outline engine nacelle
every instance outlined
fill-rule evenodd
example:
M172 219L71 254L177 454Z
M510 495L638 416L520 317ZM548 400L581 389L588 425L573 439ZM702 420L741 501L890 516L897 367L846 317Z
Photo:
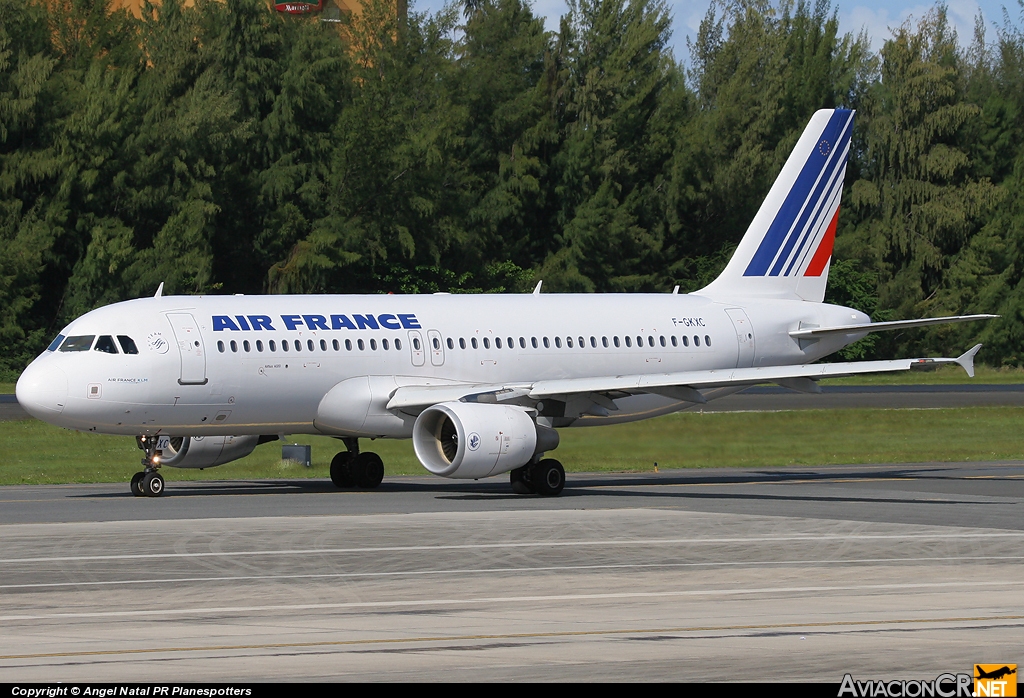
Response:
M241 436L158 437L157 448L160 453L160 464L180 468L201 468L212 467L242 458L250 454L259 443L261 437L257 435Z
M413 429L413 443L415 452L422 465L433 474L451 478L466 479L483 478L512 470L526 464L538 450L538 428L528 410L518 406L457 402L446 402L429 407L418 416ZM557 432L545 428L540 443L548 450L558 444Z

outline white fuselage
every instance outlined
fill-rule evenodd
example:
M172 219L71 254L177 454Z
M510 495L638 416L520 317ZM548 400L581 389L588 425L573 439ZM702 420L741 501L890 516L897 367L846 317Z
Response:
M30 412L50 422L78 430L125 435L232 435L302 433L404 438L411 435L412 420L382 429L318 429L317 419L322 400L333 387L352 378L371 377L371 391L425 383L528 384L539 380L799 364L818 360L863 335L841 335L805 343L788 336L793 329L868 322L866 315L848 308L796 300L763 300L729 303L696 294L522 295L436 295L213 296L145 298L102 307L77 319L61 332L66 337L114 337L114 351L46 351L26 371L21 381L34 388L18 396ZM691 405L655 394L618 397L612 416L589 414L551 422L555 426L633 421ZM125 353L121 335L132 339L139 353Z

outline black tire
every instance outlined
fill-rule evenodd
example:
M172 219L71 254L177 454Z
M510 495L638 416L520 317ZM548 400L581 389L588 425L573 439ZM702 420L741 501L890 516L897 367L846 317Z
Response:
M341 451L332 460L330 468L330 476L333 483L340 488L345 488L354 486L356 482L351 469L353 454L349 451Z
M543 459L531 468L531 481L537 492L544 496L556 496L563 490L565 483L565 476L562 464L554 459Z
M144 473L140 484L140 488L145 495L151 497L157 497L162 496L165 486L164 480L160 474L156 472Z
M141 481L146 473L140 471L133 475L130 481L130 488L133 495L137 497L141 497L145 495L141 488Z
M357 483L359 487L366 489L372 489L378 487L382 482L384 475L384 465L382 459L375 453L369 452L365 452L360 454L357 458L358 479Z
M534 494L536 491L529 481L526 479L528 466L524 466L513 470L509 472L511 487L514 493L523 495Z

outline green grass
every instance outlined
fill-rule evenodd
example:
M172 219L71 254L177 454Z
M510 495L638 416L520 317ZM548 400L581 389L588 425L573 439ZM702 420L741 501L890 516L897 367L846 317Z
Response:
M15 389L16 383L0 383L0 394L15 394Z
M632 424L560 430L562 441L556 455L569 471L651 471L657 461L659 468L760 467L802 464L821 464L1024 459L1024 408L993 407L968 409L799 411L755 413L683 413ZM126 481L138 469L142 455L131 438L73 432L32 420L0 423L0 484L27 484ZM311 468L280 460L280 442L266 443L245 459L205 471L163 468L167 480L235 479L328 477L329 460L341 447L340 442L326 437L297 436L292 441L312 445L313 464ZM414 457L410 441L362 441L364 449L379 452L390 475L426 473Z

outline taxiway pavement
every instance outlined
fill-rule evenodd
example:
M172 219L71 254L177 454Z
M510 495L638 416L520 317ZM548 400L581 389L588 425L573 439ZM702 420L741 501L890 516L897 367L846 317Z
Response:
M932 678L942 671L969 671L973 662L1016 662L1024 640L1024 462L993 462L741 470L671 471L655 474L570 475L566 491L558 498L517 497L502 479L464 483L418 477L387 478L379 491L339 491L319 481L171 483L161 499L135 499L124 484L0 488L0 670L6 681L490 680L809 680L838 682L847 671L857 678Z

